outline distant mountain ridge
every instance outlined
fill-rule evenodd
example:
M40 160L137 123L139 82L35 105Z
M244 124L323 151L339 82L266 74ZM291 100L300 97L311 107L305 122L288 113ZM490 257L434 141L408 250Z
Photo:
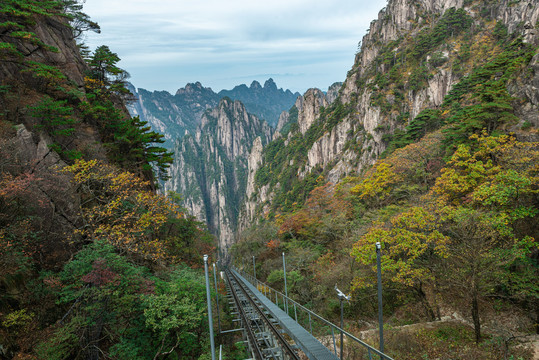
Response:
M169 148L173 147L176 140L182 137L187 133L193 133L198 126L205 111L217 107L220 97L210 88L204 88L200 82L188 83L185 87L180 89L173 95L166 91L155 91L151 92L141 88L137 89L130 83L128 89L135 95L136 101L127 106L129 111L132 116L140 116L141 120L147 121L151 126L153 130L165 135L166 142L165 146Z
M270 126L276 127L281 113L290 109L300 94L278 88L274 81L270 78L262 85L257 81L253 81L249 88L244 84L236 86L231 90L225 90L215 93L211 88L205 87L199 82L185 84L185 88L181 88L173 95L166 91L149 91L141 88L137 89L131 83L128 88L136 96L136 101L127 106L132 116L138 116L151 125L152 129L165 135L165 147L172 148L176 139L181 138L187 133L193 133L200 124L204 112L218 106L220 100L227 97L234 101L237 100L243 103L248 112L267 122Z
M248 112L254 114L259 118L266 121L271 126L275 128L277 124L282 111L289 110L294 104L296 100L301 94L297 92L293 93L289 90L278 89L273 79L269 78L262 87L258 81L253 81L249 88L244 84L235 87L231 90L222 90L217 94L221 97L228 97L234 100L238 100L244 104Z

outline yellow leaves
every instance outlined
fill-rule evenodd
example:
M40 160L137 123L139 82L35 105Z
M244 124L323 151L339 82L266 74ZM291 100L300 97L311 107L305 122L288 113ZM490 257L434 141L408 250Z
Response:
M400 177L394 172L392 165L384 161L380 161L365 178L362 182L351 189L351 193L358 196L361 199L365 201L374 203L373 205L377 206L387 198L391 191L391 186L399 181Z
M84 77L84 81L85 85L86 88L91 90L100 89L104 88L105 86L104 82L100 80L91 78L89 77Z
M11 331L17 331L13 329L24 326L31 322L35 315L34 313L30 312L27 313L26 309L20 309L22 310L17 310L9 313L5 315L4 319L2 322L2 326L6 328L11 328Z
M81 186L81 190L85 199L81 205L81 214L86 226L76 231L77 235L93 239L102 238L125 251L137 254L145 258L160 259L165 257L165 248L162 241L159 237L159 232L169 219L181 219L183 215L178 206L162 195L156 194L149 189L149 183L140 179L130 172L123 172L111 166L95 160L88 161L79 160L75 164L65 167L62 172L71 174L73 182Z
M487 205L491 204L508 205L516 201L525 194L531 193L538 183L539 143L535 142L518 142L514 137L506 135L496 137L483 135L474 135L470 138L476 142L474 150L466 145L459 146L449 162L447 167L442 170L442 174L437 180L434 189L442 205Z
M351 255L356 257L357 261L367 265L374 265L376 260L375 244L379 241L382 245L382 265L383 271L391 276L391 280L411 287L418 282L423 282L432 279L432 273L429 269L430 262L437 257L443 258L447 256L448 238L437 230L438 222L435 214L421 207L414 207L393 218L388 229L380 223L376 224L354 244ZM356 286L360 286L361 281L357 281Z
M81 184L89 180L92 175L92 171L98 164L98 160L88 160L90 161L81 160L70 166L65 167L60 171L63 173L70 173L74 175L73 182L78 183L76 184Z

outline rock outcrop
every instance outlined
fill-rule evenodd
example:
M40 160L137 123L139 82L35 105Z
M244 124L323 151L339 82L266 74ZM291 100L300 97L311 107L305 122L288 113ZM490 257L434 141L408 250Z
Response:
M313 171L322 172L328 181L337 182L345 176L358 173L375 162L386 148L395 131L403 131L410 122L425 109L439 107L453 87L469 74L473 68L486 60L485 55L478 55L482 50L470 43L471 52L477 51L475 63L459 63L466 56L461 54L462 44L470 39L448 33L446 42L432 43L421 55L423 61L400 72L397 78L392 78L397 57L412 46L421 33L424 37L450 10L470 20L470 31L467 36L491 40L494 26L501 26L515 38L522 36L524 43L539 44L539 30L536 25L539 18L539 5L535 2L529 1L485 3L478 1L450 0L391 0L371 24L368 33L363 38L360 50L356 56L354 64L342 86L334 85L325 96L320 90L312 89L296 101L298 130L303 139L289 132L284 146L289 146L295 138L294 146L306 155L297 157L292 149L286 150L290 157L303 159L297 170L298 181L305 179ZM537 78L539 58L537 54L529 65L529 76L519 78L508 85L508 92L523 102L515 105L515 113L520 119L517 130L524 122L536 127L539 122L538 94L539 84ZM248 218L245 222L268 210L268 202L277 196L279 191L287 192L292 189L282 189L268 181L257 186L248 194L245 214ZM261 169L265 166L260 157L253 168ZM282 129L288 120L283 115L277 129ZM414 62L400 59L410 66ZM384 83L384 79L389 79L389 83ZM258 211L251 210L258 206Z
M280 136L280 133L284 126L289 122L290 116L290 115L288 111L283 111L279 117L279 118L275 131L274 137L279 136Z
M247 170L251 148L261 150L262 146L271 140L272 132L268 124L248 113L241 102L223 98L217 107L207 112L202 116L201 123L193 135L188 135L178 141L175 150L175 161L170 170L171 179L165 183L164 189L177 191L183 195L183 205L195 216L208 224L209 230L219 238L220 247L224 250L233 242L238 223L239 208L244 198L249 181L254 180Z
M339 92L343 84L342 82L336 82L329 87L327 92L326 95L326 99L329 104L333 103L338 97L339 96Z
M195 83L188 83L185 87L180 89L173 95L166 91L157 91L151 92L144 89L140 89L136 90L134 86L130 85L129 89L135 96L136 100L127 106L132 116L139 116L143 121L147 121L154 130L164 135L166 140L165 147L172 148L177 138L183 137L186 132L193 133L200 124L201 118L205 111L215 107L218 105L220 97L210 88L203 87L199 81Z
M299 130L302 134L306 134L305 133L318 117L320 113L320 107L329 105L325 95L321 90L315 88L311 88L301 97L297 98L295 105L299 112L297 121L299 126Z

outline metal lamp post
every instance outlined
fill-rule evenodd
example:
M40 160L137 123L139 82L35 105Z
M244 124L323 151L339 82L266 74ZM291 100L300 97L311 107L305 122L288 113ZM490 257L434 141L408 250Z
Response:
M381 265L381 243L377 241L376 245L377 261L377 267L378 289L378 297L379 319L379 328L380 348L380 352L384 352L383 329L383 313L382 292L382 288Z
M217 264L213 263L213 270L215 286L216 296L217 315L218 319L218 326L219 334L221 331L220 315L219 302L219 298L217 278L216 269L216 265Z
M203 255L205 270L206 291L207 295L207 302L209 322L210 341L211 345L211 350L212 360L215 360L215 348L214 339L213 328L212 309L211 304L210 285L208 271L208 255Z
M282 252L283 264L284 277L285 295L286 296L285 303L285 308L288 315L288 297L287 286L286 271L285 254L286 253Z
M342 291L337 288L337 285L335 285L335 289L337 292L338 297L340 301L341 315L341 319L340 326L341 330L340 341L340 359L342 360L343 358L343 338L344 340L343 333L344 322L343 315L343 300L350 301L351 297L350 296L346 296Z

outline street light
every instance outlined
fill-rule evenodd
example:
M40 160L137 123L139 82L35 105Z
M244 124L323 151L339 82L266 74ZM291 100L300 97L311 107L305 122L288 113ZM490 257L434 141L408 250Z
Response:
M381 265L381 243L377 241L376 245L377 263L377 268L378 290L378 297L379 319L379 326L380 348L380 352L384 352L383 329L383 313L382 292L382 288Z
M253 262L253 274L256 281L256 270L255 261L255 257L254 255L252 256Z
M343 300L345 300L349 302L351 298L351 296L346 296L342 291L337 288L337 284L335 284L335 290L337 291L337 295L340 301L341 313L341 321L340 325L341 329L340 350L340 359L342 360L343 358L343 329L344 325L343 320Z
M210 285L208 271L208 254L203 256L205 271L206 290L207 298L208 316L210 337L212 360L215 360L215 348L214 341L213 326L212 311L211 304Z
M218 320L218 325L219 333L221 333L220 311L219 306L219 295L217 281L216 269L216 265L217 264L213 263L213 272L215 285L216 297L217 314Z
M285 254L286 253L282 252L283 264L284 279L285 291L285 298L286 296L285 303L285 308L288 315L288 295L287 286L286 271Z

